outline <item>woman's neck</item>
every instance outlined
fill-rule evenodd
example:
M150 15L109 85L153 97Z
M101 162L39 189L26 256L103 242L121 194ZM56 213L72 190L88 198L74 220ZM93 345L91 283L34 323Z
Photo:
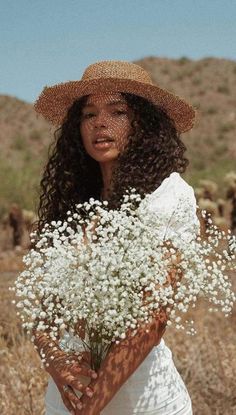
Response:
M115 163L114 160L111 160L111 161L104 163L100 163L100 165L103 181L103 186L101 192L101 199L106 200L108 197L109 193L111 189L111 182L112 174L114 167Z

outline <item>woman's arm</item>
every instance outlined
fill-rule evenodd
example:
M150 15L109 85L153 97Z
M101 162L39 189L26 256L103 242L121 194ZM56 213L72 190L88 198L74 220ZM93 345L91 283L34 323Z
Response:
M82 397L83 409L75 413L78 415L97 415L106 406L123 384L133 373L144 360L155 345L159 344L161 338L165 330L166 324L166 316L164 312L153 319L152 322L145 326L145 328L140 328L135 336L122 341L118 344L113 345L103 362L99 371L99 375L97 381L92 381L90 385L94 392L93 396L90 400L85 396Z
M78 356L64 352L59 346L58 341L53 341L50 337L47 332L41 332L34 330L34 343L39 354L44 360L44 367L53 379L61 395L64 404L71 413L75 413L75 409L82 406L80 399L74 391L77 390L91 397L92 391L88 386L92 377L93 378L98 375L90 368L89 355L88 357L84 352L82 361L78 361ZM67 389L63 389L66 385Z
M135 336L122 341L118 345L113 344L102 364L99 373L98 379L92 381L90 385L95 393L90 401L85 395L80 399L83 404L83 409L77 412L76 415L98 415L100 412L110 401L123 384L134 372L144 360L154 346L158 345L165 331L168 317L167 313L163 309L149 324L144 327L140 328ZM175 261L172 260L172 266L169 270L168 276L165 285L171 285L175 291L177 282L181 280L182 274L176 273L180 258L178 255Z

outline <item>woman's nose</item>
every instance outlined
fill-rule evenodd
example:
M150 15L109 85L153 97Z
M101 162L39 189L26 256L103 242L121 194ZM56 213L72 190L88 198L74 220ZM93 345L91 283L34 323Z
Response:
M94 126L97 127L102 127L100 126L104 127L107 126L107 115L103 112L101 112L97 114L94 120Z

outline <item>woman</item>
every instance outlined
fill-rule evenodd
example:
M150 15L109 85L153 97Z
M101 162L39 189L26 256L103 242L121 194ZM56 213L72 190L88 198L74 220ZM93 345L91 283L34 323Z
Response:
M150 209L155 211L157 215L164 212L166 220L162 224L163 235L167 237L174 233L181 238L189 237L200 228L196 214L196 202L192 188L181 178L180 174L185 171L189 161L183 156L186 149L178 134L192 128L195 114L193 108L180 98L153 84L148 74L141 67L127 62L115 61L103 61L89 66L84 73L81 81L71 81L44 89L35 105L35 109L54 124L61 126L56 134L56 141L41 183L42 193L40 198L38 226L40 230L46 222L65 218L67 210L73 210L74 205L91 197L109 200L110 208L118 208L122 195L129 186L135 187L141 195L151 193ZM128 414L173 415L192 415L191 401L186 388L174 365L171 353L162 338L166 324L166 317L164 313L156 317L145 329L140 329L135 337L113 346L104 361L96 380L96 374L89 368L87 355L79 364L71 361L66 365L67 355L63 351L63 343L52 343L45 333L36 336L35 343L42 355L46 355L47 360L46 369L51 376L46 395L46 415L66 414L70 413L91 415L100 413L104 415ZM180 214L179 206L187 215Z

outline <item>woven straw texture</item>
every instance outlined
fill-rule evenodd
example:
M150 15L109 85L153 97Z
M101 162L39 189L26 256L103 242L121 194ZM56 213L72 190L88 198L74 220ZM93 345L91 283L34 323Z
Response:
M90 65L85 71L80 81L68 81L64 83L60 83L50 87L45 87L36 101L34 105L35 110L42 115L53 124L57 126L62 124L67 114L68 110L75 100L83 96L96 93L113 92L123 92L132 93L145 98L164 110L174 122L177 130L182 133L189 130L193 127L195 116L195 109L183 99L158 86L153 84L149 75L144 69L137 65L132 63L120 61L102 61Z

